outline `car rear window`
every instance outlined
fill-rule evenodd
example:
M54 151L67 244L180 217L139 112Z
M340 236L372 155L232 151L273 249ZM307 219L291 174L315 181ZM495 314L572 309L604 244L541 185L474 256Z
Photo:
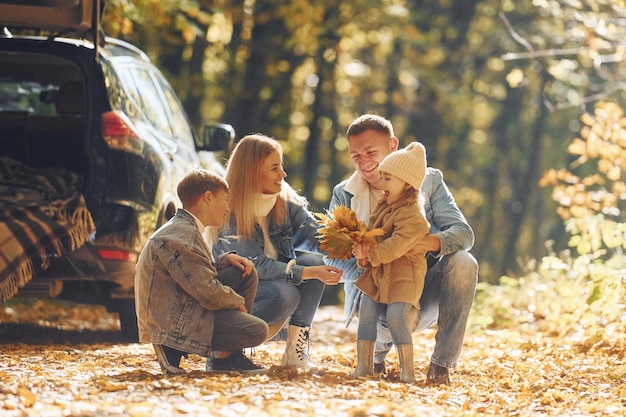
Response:
M69 107L67 103L78 104L74 98L66 94L70 91L82 101L81 90L74 87L82 85L79 68L71 61L58 57L44 54L0 52L0 112L23 112L33 116L45 116L50 117L65 116L63 109ZM59 107L60 100L65 102Z

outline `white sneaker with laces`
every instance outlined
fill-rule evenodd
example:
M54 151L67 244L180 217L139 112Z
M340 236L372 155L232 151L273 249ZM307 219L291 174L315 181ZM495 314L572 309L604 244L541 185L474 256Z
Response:
M295 367L303 369L309 369L315 367L308 354L309 341L310 327L302 327L293 325L289 325L286 348L281 362L281 366L290 367Z

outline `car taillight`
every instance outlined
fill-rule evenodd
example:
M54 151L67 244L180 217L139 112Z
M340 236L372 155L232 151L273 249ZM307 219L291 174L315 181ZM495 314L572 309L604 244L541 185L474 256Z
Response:
M125 261L132 262L136 263L138 259L138 255L134 252L125 251L121 250L105 249L98 249L97 251L101 258L105 260Z
M132 123L128 117L123 112L117 111L111 111L102 114L102 133L105 141L109 148L119 150L130 152L141 155L143 150L143 141L136 132Z

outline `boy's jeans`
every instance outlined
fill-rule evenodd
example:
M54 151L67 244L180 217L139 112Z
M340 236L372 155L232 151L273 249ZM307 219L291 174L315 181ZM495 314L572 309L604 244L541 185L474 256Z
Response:
M251 314L232 309L214 310L214 329L212 339L212 351L223 350L236 351L244 348L258 346L267 338L267 324ZM244 298L246 308L249 312L252 307L254 298L257 288L258 278L256 272L246 277L242 276L241 270L235 267L229 266L218 271L217 279L224 285L230 287Z

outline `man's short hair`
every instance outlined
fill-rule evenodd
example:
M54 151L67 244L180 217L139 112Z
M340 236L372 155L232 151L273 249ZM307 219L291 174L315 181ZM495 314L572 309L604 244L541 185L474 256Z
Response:
M392 125L390 121L381 116L373 114L363 114L353 121L348 128L346 135L348 139L352 136L356 135L368 130L374 130L389 135L390 137L394 136L394 133Z
M185 175L185 176L179 183L177 187L177 192L184 208L194 204L202 195L206 191L216 192L222 190L228 190L228 185L224 178L205 169L194 169Z

